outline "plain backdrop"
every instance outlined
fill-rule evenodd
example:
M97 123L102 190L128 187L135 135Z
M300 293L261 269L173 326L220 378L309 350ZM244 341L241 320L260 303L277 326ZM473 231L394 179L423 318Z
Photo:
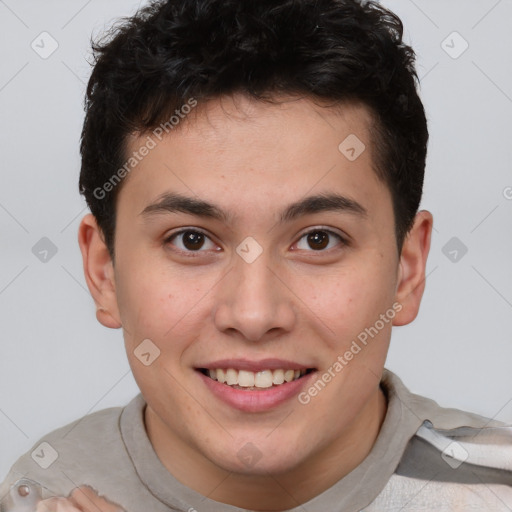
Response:
M85 285L77 239L78 223L87 210L78 192L79 137L83 119L83 97L90 69L89 37L99 34L117 18L132 14L140 3L132 0L1 0L0 5L1 64L0 69L0 303L1 333L0 376L0 481L18 456L30 449L45 433L91 412L111 406L124 405L138 392L125 357L121 331L108 330L96 322L93 304ZM395 329L387 367L396 372L413 392L429 396L443 405L468 410L512 423L512 123L512 0L388 0L383 3L402 17L407 40L417 52L422 96L428 116L431 136L422 207L434 213L435 222L426 289L420 314L413 324Z

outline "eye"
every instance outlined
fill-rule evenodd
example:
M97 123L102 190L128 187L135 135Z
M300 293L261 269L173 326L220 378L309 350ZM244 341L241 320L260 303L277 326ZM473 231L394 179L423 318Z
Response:
M209 250L217 251L221 250L205 233L199 230L190 228L181 230L172 234L165 239L164 243L174 245L181 253L196 253L205 252ZM326 252L326 249L331 249L337 245L344 246L349 245L346 239L340 235L328 229L316 228L303 234L295 246L300 250L308 250L308 247L316 252ZM332 237L337 239L339 243L333 243Z
M204 252L207 250L218 250L217 247L204 232L194 229L185 229L172 234L165 239L165 244L175 245L181 252ZM176 239L178 243L172 243Z
M325 248L330 249L337 245L345 246L349 243L340 235L330 230L319 228L305 232L296 244L298 249L303 250L308 250L308 247L317 252L325 252ZM332 244L332 236L338 239L338 244ZM302 240L305 240L301 247L300 245Z

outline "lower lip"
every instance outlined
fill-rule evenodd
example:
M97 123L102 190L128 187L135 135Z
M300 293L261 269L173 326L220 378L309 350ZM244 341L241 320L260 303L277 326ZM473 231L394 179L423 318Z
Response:
M221 383L203 374L200 370L196 370L209 390L221 400L232 407L245 412L260 412L269 410L282 404L298 394L304 388L316 371L313 371L296 380L276 386L255 391L249 391L232 388L231 386Z

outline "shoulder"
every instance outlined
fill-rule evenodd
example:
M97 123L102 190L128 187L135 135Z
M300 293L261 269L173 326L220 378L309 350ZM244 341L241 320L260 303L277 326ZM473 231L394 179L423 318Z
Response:
M126 408L143 410L145 403L140 393L125 407L114 407L94 412L46 434L33 445L28 452L21 456L12 467L5 480L0 486L0 499L8 495L11 488L20 478L26 478L41 485L43 496L56 495L68 495L71 490L83 482L74 482L70 480L79 468L84 481L90 481L94 476L112 474L111 467L123 467L128 459L119 427L121 417Z
M464 426L475 428L479 428L511 426L499 421L470 412L454 408L444 407L440 406L437 402L427 397L413 393L407 388L399 377L388 369L385 368L382 379L382 383L387 392L398 399L403 405L406 412L415 416L423 421L427 420L436 428L442 430L449 430Z
M512 510L512 425L459 409L442 407L431 399L410 393L397 376L388 371L386 378L392 393L396 393L408 413L417 416L421 424L409 441L394 474L376 502L371 506L378 506L380 510L387 510L390 504L403 506L407 509L449 511L455 510L506 511Z

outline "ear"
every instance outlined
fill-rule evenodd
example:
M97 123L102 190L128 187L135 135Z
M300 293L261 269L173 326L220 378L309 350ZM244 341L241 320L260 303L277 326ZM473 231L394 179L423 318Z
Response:
M120 328L121 324L115 289L114 271L112 259L105 243L102 231L98 226L95 218L92 214L88 214L81 221L78 233L78 240L83 260L84 275L90 292L96 305L96 318L103 325L110 328Z
M417 213L414 223L404 242L400 258L399 267L399 273L395 299L403 308L397 312L392 325L405 325L413 321L417 316L425 286L425 269L430 246L433 223L433 218L430 212L424 210Z

